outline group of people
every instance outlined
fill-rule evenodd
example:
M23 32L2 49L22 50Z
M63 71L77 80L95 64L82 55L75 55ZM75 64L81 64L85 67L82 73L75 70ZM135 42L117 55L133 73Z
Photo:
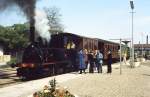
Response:
M92 51L88 51L85 49L81 49L78 53L78 58L80 74L85 73L86 73L85 71L89 66L89 73L94 73L95 68L96 68L98 73L102 73L103 72L102 68L104 56L103 55L99 50ZM107 61L107 73L111 73L112 71L111 65L112 63L112 56L111 51L108 52Z

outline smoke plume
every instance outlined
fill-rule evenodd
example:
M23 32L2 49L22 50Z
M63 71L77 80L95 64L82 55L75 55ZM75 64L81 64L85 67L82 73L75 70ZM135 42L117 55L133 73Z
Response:
M24 13L27 17L27 18L30 22L31 26L33 26L35 22L34 19L35 11L34 13L35 7L35 5L37 0L1 0L0 3L0 9L1 11L6 9L7 8L14 6L19 6L19 7Z
M47 17L45 13L38 11L37 11L35 15L36 3L36 1L39 1L37 0L0 0L0 11L2 11L8 8L11 8L13 6L18 6L23 12L26 16L30 23L30 27L31 33L30 31L31 35L30 34L31 38L33 35L33 39L30 39L34 41L34 26L36 30L38 35L40 35L40 36L48 41L50 40L50 35L48 31L49 31L49 26L47 25L48 23Z
M36 31L40 37L41 35L42 37L42 38L46 39L48 42L50 39L50 35L49 31L50 27L49 28L47 16L45 12L40 10L36 10L35 14L36 12L35 17L35 25Z

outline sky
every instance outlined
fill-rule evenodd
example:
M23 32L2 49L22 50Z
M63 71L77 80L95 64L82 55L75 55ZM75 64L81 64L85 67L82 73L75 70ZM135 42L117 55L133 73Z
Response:
M61 22L64 26L65 32L73 33L76 34L88 37L97 38L113 41L113 39L120 39L120 38L125 39L131 39L132 32L131 27L132 29L131 20L132 22L131 15L131 10L129 0L38 0L37 5L36 3L37 9L42 9L46 7L56 7L60 9L60 13L62 14L61 21ZM150 11L149 13L150 5L150 0L134 0L134 7L135 5L134 14L134 19L133 17L134 23L134 32L133 30L134 36L134 43L142 43L146 43L146 35L149 35L150 38ZM12 25L16 23L23 23L27 21L26 18L19 10L14 7L14 8L9 9L0 13L0 25L9 26L7 25ZM115 42L119 42L119 40L118 41Z

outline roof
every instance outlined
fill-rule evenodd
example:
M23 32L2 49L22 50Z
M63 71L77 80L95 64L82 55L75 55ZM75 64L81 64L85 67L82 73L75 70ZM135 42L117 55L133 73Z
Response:
M96 40L101 41L107 43L115 44L119 45L119 43L114 42L102 39L96 38L92 38L88 37L75 34L66 32L64 33L58 33L60 34L73 35L79 37L87 38Z
M142 48L140 47L146 48L150 48L150 44L134 44L134 48Z
M119 45L119 43L114 42L102 39L97 39L100 41L107 43Z

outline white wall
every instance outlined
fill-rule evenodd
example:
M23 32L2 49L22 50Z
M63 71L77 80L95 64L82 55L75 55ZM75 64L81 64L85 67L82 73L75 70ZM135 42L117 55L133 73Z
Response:
M4 47L0 46L0 56L4 55L3 54L3 48Z

